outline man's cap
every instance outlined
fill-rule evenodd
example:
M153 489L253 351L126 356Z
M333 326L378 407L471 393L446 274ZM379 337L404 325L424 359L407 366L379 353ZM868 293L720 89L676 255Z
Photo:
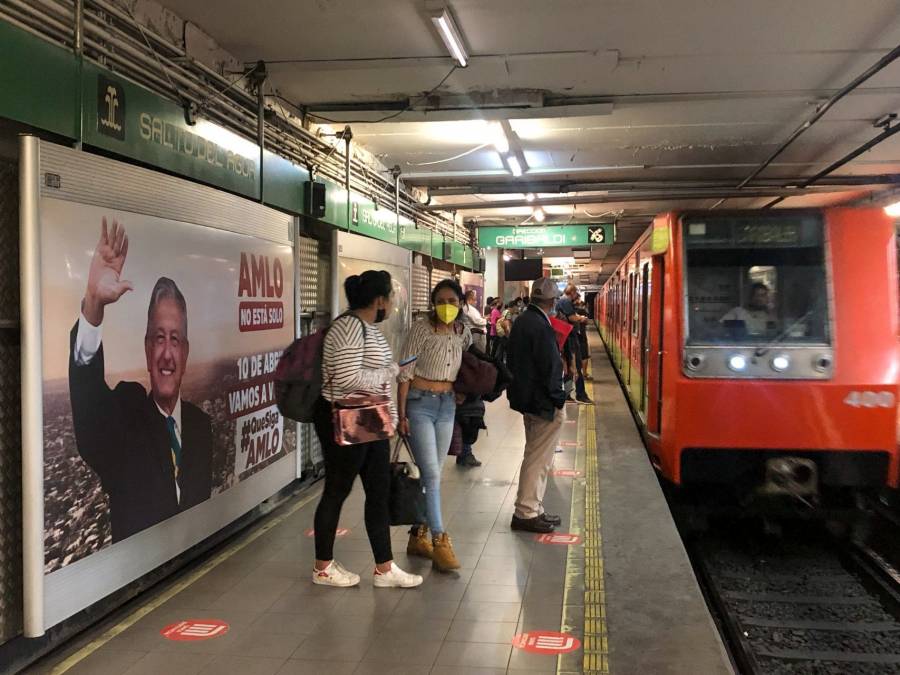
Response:
M531 300L549 300L558 298L560 294L558 286L552 279L544 277L534 281L531 288Z

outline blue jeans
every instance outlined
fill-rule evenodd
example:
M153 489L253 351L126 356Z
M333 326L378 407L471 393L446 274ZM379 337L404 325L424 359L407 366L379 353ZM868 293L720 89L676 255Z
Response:
M406 412L410 427L410 446L419 469L426 497L427 523L433 537L441 534L444 530L441 513L440 486L442 465L448 453L452 438L456 405L453 391L441 394L410 388L407 398Z

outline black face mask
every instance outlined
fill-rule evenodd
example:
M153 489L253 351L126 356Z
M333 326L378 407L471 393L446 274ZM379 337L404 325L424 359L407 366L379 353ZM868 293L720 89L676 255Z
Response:
M375 323L379 323L385 320L386 316L386 310L383 308L379 309L378 308L375 319Z

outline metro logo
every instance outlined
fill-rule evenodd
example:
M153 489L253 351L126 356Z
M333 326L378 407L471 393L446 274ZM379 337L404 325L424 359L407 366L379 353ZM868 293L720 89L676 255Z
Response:
M228 632L229 628L228 624L219 620L205 620L187 620L169 625L162 629L161 635L167 639L175 641L193 641L204 640L219 637Z
M535 540L539 543L557 545L573 545L580 544L582 540L581 536L568 533L551 533L547 534L535 535Z
M527 652L539 654L560 654L575 651L581 646L581 641L570 634L552 631L531 631L514 636L512 646Z

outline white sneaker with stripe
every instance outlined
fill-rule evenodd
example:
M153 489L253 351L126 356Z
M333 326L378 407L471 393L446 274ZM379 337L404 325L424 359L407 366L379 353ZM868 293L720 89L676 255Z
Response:
M408 573L399 568L396 563L392 563L391 570L385 573L381 573L376 569L373 576L373 584L375 587L386 588L392 587L397 588L411 588L419 586L423 583L423 577L419 575Z
M359 584L360 580L360 576L347 570L336 560L332 560L328 566L323 570L314 569L312 575L313 584L341 587L351 587Z

